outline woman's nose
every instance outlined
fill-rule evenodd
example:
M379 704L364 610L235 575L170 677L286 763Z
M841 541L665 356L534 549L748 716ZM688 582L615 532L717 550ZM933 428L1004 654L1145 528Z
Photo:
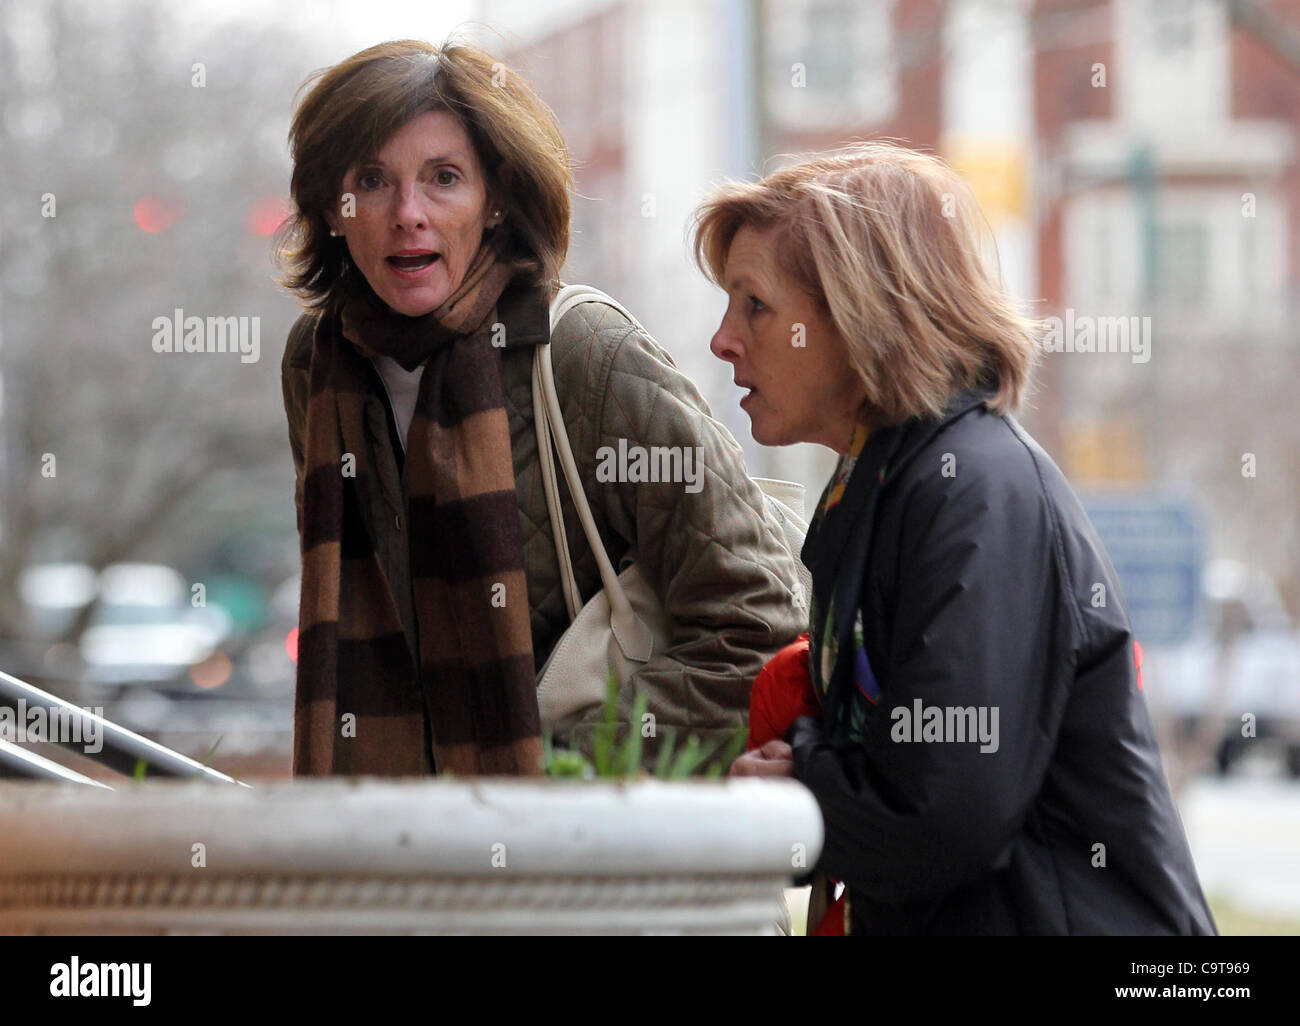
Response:
M394 226L402 230L411 231L425 228L428 224L428 218L419 189L412 187L398 191L396 199L396 204L394 212Z
M729 331L725 317L722 323L711 339L710 348L712 353L718 358L727 362L733 362L739 359L743 351L740 341Z

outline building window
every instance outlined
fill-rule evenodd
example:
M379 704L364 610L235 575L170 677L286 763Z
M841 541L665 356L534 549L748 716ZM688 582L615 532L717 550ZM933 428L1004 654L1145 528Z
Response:
M897 104L897 58L893 27L894 0L772 0L766 5L765 44L767 56L766 95L772 119L781 126L821 128L878 124L891 118Z
M1196 11L1184 0L1151 0L1147 14L1146 28L1149 34L1149 44L1152 50L1165 57L1189 51L1194 43L1196 34Z
M1228 117L1231 79L1230 24L1226 5L1218 0L1128 0L1113 5L1116 75L1120 117L1159 135L1185 132L1189 121L1219 120Z
M1208 229L1206 223L1184 222L1161 223L1156 230L1153 290L1158 301L1171 302L1193 309L1203 306L1207 299Z
M1134 189L1102 189L1076 196L1065 206L1062 243L1065 278L1064 306L1116 315L1153 314L1189 335L1248 330L1280 339L1288 324L1289 218L1277 210L1284 205L1278 192L1260 189L1259 204L1270 216L1242 218L1240 183L1211 186L1165 186L1156 198ZM1149 237L1144 229L1149 220L1154 223Z

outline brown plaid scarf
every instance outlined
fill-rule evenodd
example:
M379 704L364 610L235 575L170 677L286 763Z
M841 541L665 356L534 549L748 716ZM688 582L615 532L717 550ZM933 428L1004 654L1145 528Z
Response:
M531 775L541 773L541 743L523 552L498 347L491 346L491 315L505 286L519 269L486 241L456 291L434 312L416 319L394 314L362 283L320 318L310 365L302 521L302 579L293 774L413 775L423 772L426 714L438 773ZM408 438L409 552L419 651L414 661L364 513L378 493L363 422L365 402L374 389L364 361L376 352L388 355L410 370L426 362Z

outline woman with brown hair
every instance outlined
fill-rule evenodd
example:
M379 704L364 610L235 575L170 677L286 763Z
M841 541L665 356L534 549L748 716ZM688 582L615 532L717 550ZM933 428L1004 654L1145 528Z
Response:
M1011 416L1025 391L1035 349L1034 331L985 264L978 210L963 181L935 157L885 143L863 143L782 169L756 183L727 185L698 211L696 253L701 267L729 296L711 351L732 365L758 442L818 441L841 455L808 534L802 557L814 576L809 648L803 675L820 715L798 715L785 734L737 760L733 774L793 776L814 792L826 822L819 874L846 883L850 933L1214 933L1214 927L1168 787L1135 671L1133 639L1114 571L1076 496L1055 464Z
M750 682L766 658L802 630L794 609L795 565L732 436L713 421L699 393L651 338L606 303L579 304L550 331L549 310L568 247L572 182L566 146L550 111L517 75L474 47L403 41L374 46L316 75L291 124L293 218L282 241L287 283L309 307L290 335L281 369L294 463L303 566L294 751L295 774L537 774L542 768L536 673L569 623L535 440L530 384L535 346L549 341L562 411L601 541L614 564L634 558L671 620L671 645L651 655L629 683L647 695L654 725L644 751L649 760L667 727L707 737L730 733L745 720ZM598 452L622 444L695 453L707 474L704 486L597 478ZM583 602L601 587L598 571L571 502L564 514ZM589 751L593 715L565 725L557 740Z

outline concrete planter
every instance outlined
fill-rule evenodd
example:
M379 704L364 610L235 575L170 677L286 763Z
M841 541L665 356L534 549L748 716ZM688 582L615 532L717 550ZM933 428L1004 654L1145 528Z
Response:
M772 933L780 916L782 887L818 857L823 834L817 803L799 783L781 781L589 783L336 780L326 779L243 788L183 783L143 783L109 793L44 784L0 785L0 933Z

